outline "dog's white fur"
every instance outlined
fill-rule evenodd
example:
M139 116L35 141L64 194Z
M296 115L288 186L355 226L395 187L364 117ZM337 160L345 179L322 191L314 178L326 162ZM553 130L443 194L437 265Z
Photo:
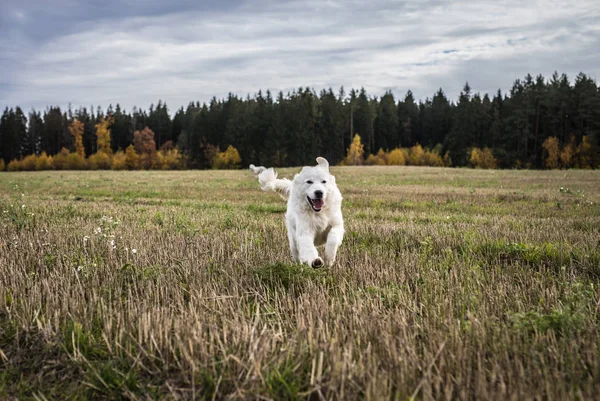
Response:
M318 156L317 161L318 165L314 167L304 167L300 173L296 174L293 180L277 178L277 174L273 168L257 167L250 164L250 169L257 178L263 191L274 191L287 200L286 224L291 252L295 261L308 264L314 267L321 267L324 263L329 267L335 262L337 251L343 239L344 233L344 223L341 210L342 196L336 184L334 176L329 173L329 164L326 159ZM320 257L316 247L324 245L323 259ZM321 203L319 199L320 191L322 195L322 207L318 208Z

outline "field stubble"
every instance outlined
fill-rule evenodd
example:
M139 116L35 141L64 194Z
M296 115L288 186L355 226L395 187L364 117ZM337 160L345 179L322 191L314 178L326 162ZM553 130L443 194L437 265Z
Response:
M285 204L277 195L262 193L252 176L245 171L0 173L0 399L272 399L391 400L424 399L591 399L600 394L599 276L600 272L600 171L489 171L408 167L332 168L345 199L346 236L335 267L318 271L291 263L283 218ZM296 169L283 169L279 175L290 176Z

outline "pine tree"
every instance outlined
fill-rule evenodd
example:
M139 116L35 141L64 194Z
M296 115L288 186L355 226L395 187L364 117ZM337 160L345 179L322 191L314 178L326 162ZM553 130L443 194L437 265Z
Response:
M419 108L415 101L412 91L409 90L406 95L403 101L398 103L398 113L400 146L407 147L412 146L416 143L419 132L418 128L419 124L418 118L419 114Z
M176 144L184 126L184 119L185 113L183 107L179 108L174 116L171 127L171 140Z
M353 119L354 131L363 138L364 142L365 153L368 155L375 151L374 146L374 126L375 114L371 103L364 88L361 88L356 103L355 109L353 115Z
M320 95L317 114L318 116L318 134L320 138L321 148L319 153L324 157L332 164L336 164L344 158L344 140L343 136L344 130L344 122L342 105L341 101L337 99L331 88L327 91L323 90Z
M97 142L96 144L97 139L95 133L95 126L96 122L95 117L93 113L94 108L90 106L91 114L87 112L89 111L84 107L78 109L75 113L75 117L84 124L83 137L82 139L86 156L87 155L90 155L96 152Z
M168 113L168 109L166 104L159 100L159 101L155 109L153 105L150 106L147 122L147 126L155 133L155 139L157 147L160 148L162 144L172 139L172 124L170 116Z
M121 110L120 104L117 104L114 112L112 115L112 124L110 125L111 139L111 148L114 152L118 149L124 149L133 141L133 130L131 118L128 114Z
M44 114L43 121L44 119L44 131L42 137L42 143L41 150L46 152L47 154L52 155L56 154L64 147L69 148L70 143L65 140L65 131L67 131L64 122L62 113L59 107L50 107Z
M26 133L21 143L21 155L39 154L41 151L41 143L44 126L43 121L39 112L32 110L29 114L29 121Z
M573 90L574 110L575 108L574 122L576 138L580 142L585 135L589 143L596 143L600 142L600 92L594 80L581 72L576 78Z
M388 91L382 97L379 102L375 119L375 133L374 148L391 149L400 146L398 136L399 126L396 102L392 93Z
M15 110L6 108L0 120L0 156L4 159L5 163L8 163L14 159L17 159L23 156L21 152L22 149L21 142L26 135L27 127L27 119L20 108L17 106Z
M11 133L12 129L11 124L11 118L10 114L13 110L9 111L8 107L6 107L0 119L0 159L2 159L7 165L14 157L11 150L11 146L12 138Z
M431 134L428 140L424 140L423 143L427 146L432 147L438 144L444 143L446 137L451 129L451 108L450 103L442 89L440 88L433 97L431 104Z
M467 82L460 94L456 107L451 131L445 139L445 148L448 149L449 154L455 165L464 166L467 164L467 148L475 143L476 133L476 123L474 119L474 114L471 105L471 89Z

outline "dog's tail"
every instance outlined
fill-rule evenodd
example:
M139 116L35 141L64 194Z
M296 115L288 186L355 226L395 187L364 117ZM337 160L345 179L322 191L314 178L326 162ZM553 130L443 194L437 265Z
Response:
M267 169L263 167L264 169L258 175L258 180L262 190L265 191L273 191L279 194L282 198L287 200L289 196L292 186L292 182L288 179L277 179L277 174L272 167Z

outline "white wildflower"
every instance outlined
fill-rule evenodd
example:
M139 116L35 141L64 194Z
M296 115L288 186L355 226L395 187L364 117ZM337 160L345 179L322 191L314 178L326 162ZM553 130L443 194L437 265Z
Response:
M83 238L83 242L85 243L91 238L88 236L84 236Z
M138 253L136 252L138 251L134 248L130 251L134 254Z
M23 209L25 209L26 205L24 204L20 207Z
M95 233L97 234L101 234L102 230L99 226L98 228L95 229Z
M114 240L111 240L110 243L112 247L112 249L116 249L116 245Z
M77 271L80 272L83 268L84 267L80 265L77 267Z

